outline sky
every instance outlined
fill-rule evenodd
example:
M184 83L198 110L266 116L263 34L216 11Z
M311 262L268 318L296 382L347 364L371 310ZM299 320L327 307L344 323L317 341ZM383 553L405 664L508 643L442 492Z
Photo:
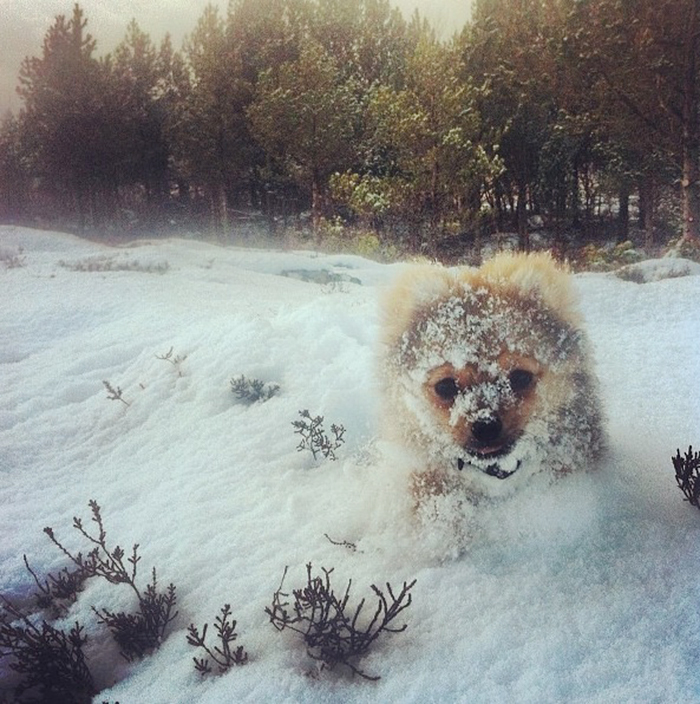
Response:
M168 32L173 36L175 45L179 47L185 35L192 30L207 4L211 2L225 8L228 0L94 0L82 0L80 4L88 20L88 30L98 41L98 53L110 52L123 39L128 24L133 17L157 43ZM21 106L15 90L20 64L26 55L39 55L44 35L57 14L71 15L73 0L0 0L0 116L9 108L15 111ZM417 8L441 34L448 35L467 22L472 0L393 0L408 18Z

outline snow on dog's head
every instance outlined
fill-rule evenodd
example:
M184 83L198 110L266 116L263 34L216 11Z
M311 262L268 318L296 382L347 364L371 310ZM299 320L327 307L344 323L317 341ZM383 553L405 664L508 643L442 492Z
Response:
M591 465L602 444L601 415L589 362L586 339L580 328L568 273L557 267L549 255L501 254L478 268L446 268L430 265L412 267L401 276L385 300L383 330L385 350L381 372L386 418L394 437L416 454L420 468L413 481L417 492L444 493L462 489L473 495L499 496L512 490L533 474L545 471L554 476Z

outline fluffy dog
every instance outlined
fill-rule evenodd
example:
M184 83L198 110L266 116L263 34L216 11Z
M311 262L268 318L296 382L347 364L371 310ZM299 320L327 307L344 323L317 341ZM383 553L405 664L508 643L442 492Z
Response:
M576 312L570 278L547 254L500 254L477 269L467 267L450 269L431 265L412 267L401 276L385 300L383 327L384 356L380 370L391 435L410 450L417 464L412 486L419 502L422 493L437 494L461 491L474 498L502 495L521 485L534 474L545 472L553 477L590 466L602 449L601 413L590 364L588 346Z

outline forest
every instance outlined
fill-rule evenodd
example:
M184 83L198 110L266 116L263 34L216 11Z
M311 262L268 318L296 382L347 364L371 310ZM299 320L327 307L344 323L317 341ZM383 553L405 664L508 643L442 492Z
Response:
M418 12L408 20L387 0L231 0L225 12L210 4L179 49L167 37L158 45L132 20L119 47L102 55L79 3L47 27L42 46L19 67L17 88L22 102L18 114L7 113L0 127L0 222L29 223L106 236L116 232L138 235L190 231L232 242L236 232L257 230L272 241L293 229L316 239L353 237L377 245L450 258L501 233L512 233L521 249L529 249L532 232L545 228L564 252L589 242L637 240L651 250L674 240L697 243L700 218L700 142L698 74L700 19L697 0L475 0L471 20L450 38L441 38Z

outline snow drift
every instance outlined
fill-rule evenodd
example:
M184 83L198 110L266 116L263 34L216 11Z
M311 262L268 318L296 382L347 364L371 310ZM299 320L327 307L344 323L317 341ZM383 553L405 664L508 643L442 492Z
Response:
M375 380L378 289L393 277L395 268L356 257L224 248L185 239L143 242L115 249L62 234L0 227L2 304L0 308L0 592L22 604L35 587L21 560L25 552L38 573L61 569L66 561L41 531L49 525L69 549L87 549L71 526L73 515L89 518L88 499L99 501L110 539L126 547L139 542L143 580L156 565L160 584L176 583L180 616L159 651L137 663L123 664L95 620L91 607L130 608L129 591L93 579L64 620L85 624L102 701L165 703L251 701L700 702L698 651L700 644L700 515L676 489L670 455L700 440L699 349L700 275L660 280L646 270L643 285L599 273L576 276L608 419L611 452L602 469L480 510L471 517L467 550L444 523L418 529L408 520L402 460L378 443L378 387ZM288 565L287 586L303 584L306 563L332 568L339 589L352 577L352 598L371 597L370 586L417 579L404 633L384 637L361 664L382 679L375 684L334 672L307 678L311 666L302 644L271 627L264 612ZM201 678L194 670L186 625L211 623L223 604L229 602L251 662L220 677ZM346 427L346 440L335 463L297 452L292 423L303 408ZM230 392L230 378L242 375L280 385L279 393L263 403L244 405ZM120 388L127 404L108 400L103 381ZM161 358L171 350L183 360L175 365ZM9 683L7 660L0 662L0 678ZM356 551L327 540L354 542ZM326 272L307 277L283 272Z

